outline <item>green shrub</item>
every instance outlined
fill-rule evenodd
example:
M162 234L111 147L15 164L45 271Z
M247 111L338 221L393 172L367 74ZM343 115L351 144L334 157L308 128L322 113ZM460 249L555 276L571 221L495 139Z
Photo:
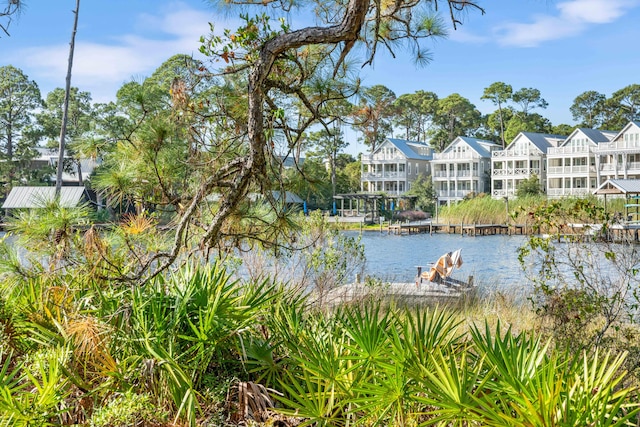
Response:
M90 427L118 427L141 426L150 426L157 425L166 420L167 414L162 409L155 406L149 396L144 394L138 394L128 391L117 396L106 405L97 409L91 418L90 423Z

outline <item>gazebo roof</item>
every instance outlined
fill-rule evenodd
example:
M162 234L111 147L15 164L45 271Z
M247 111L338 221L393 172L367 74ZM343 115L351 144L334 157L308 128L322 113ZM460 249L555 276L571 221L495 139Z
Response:
M640 180L630 179L609 179L600 185L592 194L599 195L636 195L640 194Z

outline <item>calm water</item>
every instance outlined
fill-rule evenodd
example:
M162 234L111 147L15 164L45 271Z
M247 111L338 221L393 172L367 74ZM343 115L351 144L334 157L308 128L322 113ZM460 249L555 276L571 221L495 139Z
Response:
M473 275L478 286L485 291L508 289L517 293L526 291L529 287L517 259L517 249L526 241L526 236L509 236L503 235L470 237L451 234L417 234L401 236L371 231L366 231L362 236L367 261L366 274L388 281L403 282L413 282L416 272L416 266L420 265L425 266L435 262L442 254L462 248L463 266L453 274L455 278L466 279L469 275ZM359 232L345 232L349 235L357 236Z

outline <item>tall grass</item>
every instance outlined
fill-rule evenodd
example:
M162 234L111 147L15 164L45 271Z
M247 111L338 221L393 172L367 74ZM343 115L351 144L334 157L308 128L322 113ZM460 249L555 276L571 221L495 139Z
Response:
M557 203L561 206L570 206L576 202L576 198L549 199L545 196L532 196L506 200L502 199L494 199L488 196L483 196L462 201L441 207L439 213L439 222L443 223L458 224L462 223L473 224L530 224L529 212L533 211L538 206L550 203ZM606 211L612 216L616 213L625 213L625 200L620 198L606 200ZM598 206L604 207L604 200L593 196L585 198ZM587 216L575 219L588 223L590 218Z

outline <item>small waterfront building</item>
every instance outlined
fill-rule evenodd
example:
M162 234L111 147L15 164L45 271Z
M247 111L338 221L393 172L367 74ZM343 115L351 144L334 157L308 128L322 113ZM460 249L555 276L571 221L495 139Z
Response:
M546 158L549 148L557 147L565 140L567 136L529 132L520 132L504 150L496 150L492 152L491 168L492 172L491 178L492 198L514 197L520 183L535 176L539 180L540 188L546 191L547 170Z
M599 144L596 150L597 187L608 179L640 179L640 122L631 121L608 142Z
M387 138L372 154L363 154L361 158L362 167L361 176L361 191L368 193L386 193L392 195L400 195L411 189L411 184L421 174L431 175L431 167L430 163L433 155L431 147L427 143L391 138Z
M482 193L490 191L491 169L491 153L502 147L490 141L474 138L458 136L440 153L434 153L432 163L432 178L434 190L440 203L462 200L471 193Z
M585 128L576 128L559 147L549 147L547 155L547 196L554 198L566 196L582 196L590 194L598 187L598 172L596 166L597 155L596 151L601 144L609 143L616 136L616 132Z

